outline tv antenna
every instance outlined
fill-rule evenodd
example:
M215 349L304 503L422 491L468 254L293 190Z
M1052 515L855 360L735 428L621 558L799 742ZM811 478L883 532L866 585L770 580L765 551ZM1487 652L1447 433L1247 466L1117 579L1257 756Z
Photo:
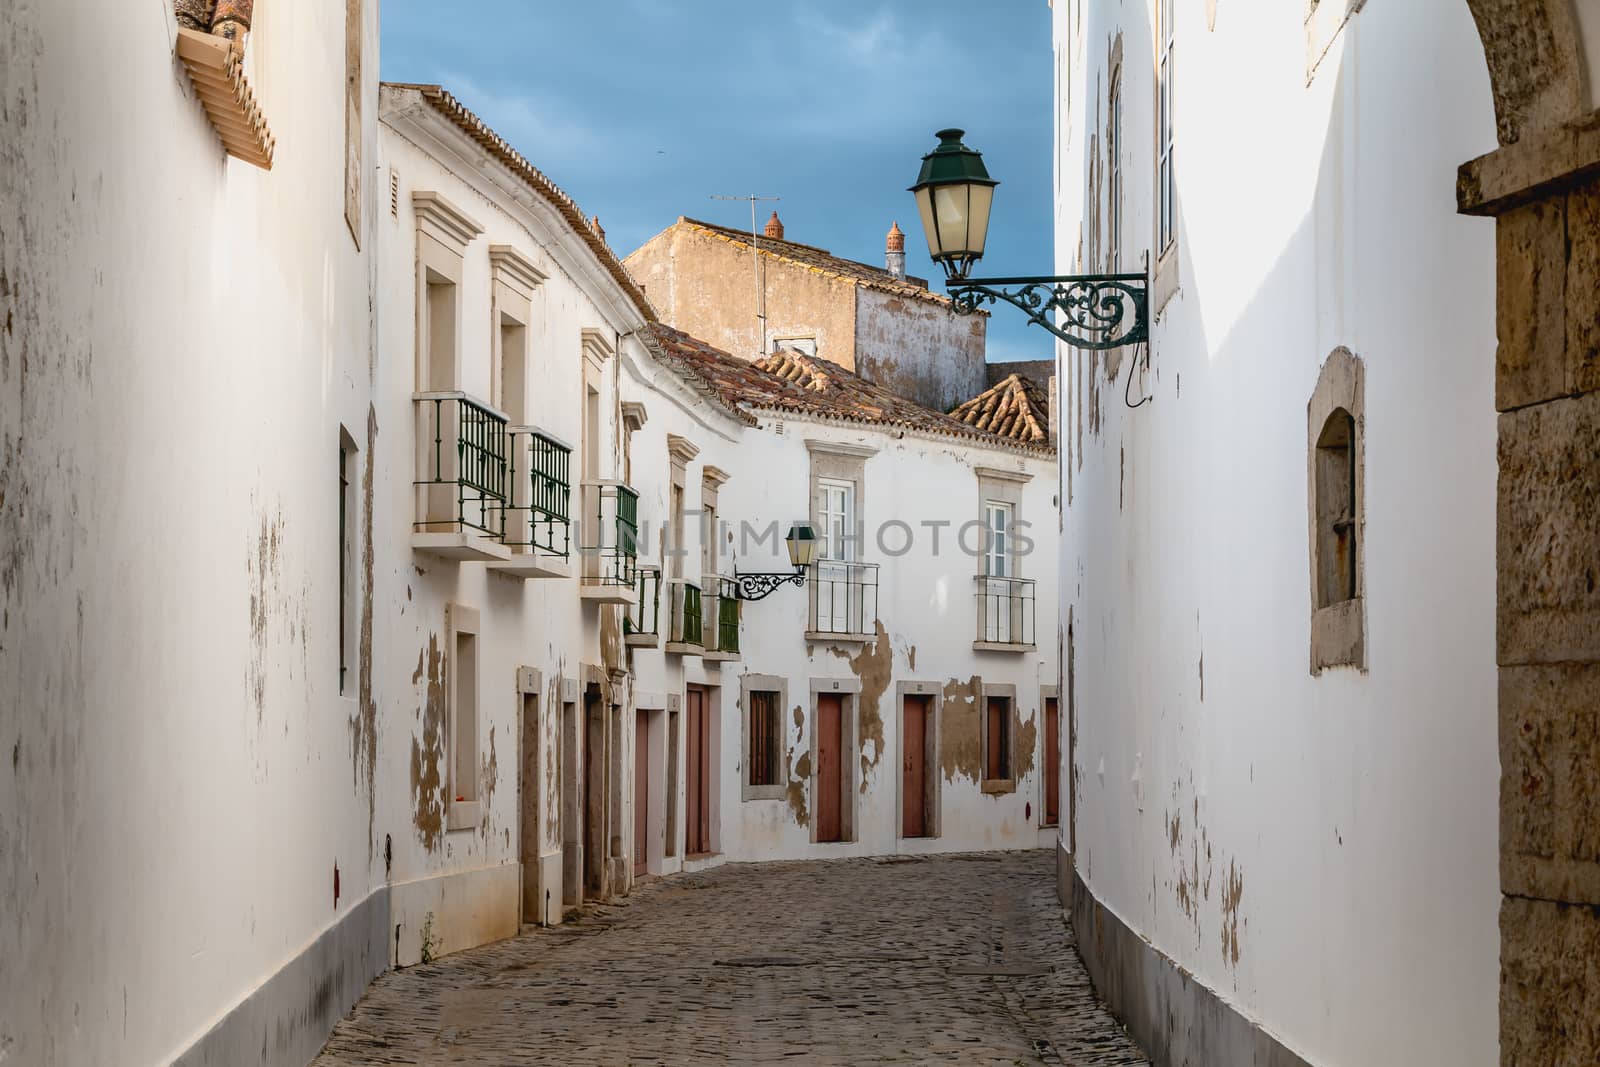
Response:
M757 228L757 203L765 201L778 202L780 197L755 194L738 195L712 194L710 199L721 201L748 201L750 205L751 221L753 275L756 288L756 310L758 337L756 360L766 356L767 334L767 318L765 308L765 296L759 252L760 233Z

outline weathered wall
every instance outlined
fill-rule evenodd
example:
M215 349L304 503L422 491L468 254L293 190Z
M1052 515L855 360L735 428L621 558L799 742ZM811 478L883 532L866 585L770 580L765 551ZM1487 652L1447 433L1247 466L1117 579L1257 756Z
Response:
M863 288L857 290L855 356L859 374L935 410L946 411L983 391L988 386L985 378L986 320L985 315L955 316L945 306L892 293Z
M865 462L862 518L869 538L860 558L881 564L876 639L862 646L806 641L808 593L789 585L743 607L740 659L720 664L652 648L632 652L637 690L680 699L686 683L715 686L718 732L714 746L713 845L729 861L1034 847L1055 835L1040 829L1044 816L1042 687L1056 684L1054 461L955 441L787 417L747 428L706 407L652 361L624 365L623 397L647 403L650 423L632 439L635 480L642 488L640 514L652 537L645 555L660 563L659 529L668 512L666 434L688 438L702 450L686 469L689 505L697 504L704 465L715 465L731 475L719 493L722 573L788 569L781 537L791 521L808 513L810 440L877 449ZM973 581L980 561L959 547L960 527L980 517L977 466L1025 470L1019 513L1035 546L1020 560L1020 575L1037 581L1038 650L1027 653L976 653ZM812 684L858 687L855 840L836 843L813 843ZM940 746L928 772L939 776L940 837L902 840L897 805L900 783L898 684L928 682L940 700ZM783 797L742 800L743 746L740 677L749 672L786 679ZM982 683L1014 685L1017 783L1014 792L983 794L978 780L980 695ZM676 855L652 855L651 872L679 870L683 853L684 773L679 745ZM700 535L689 517L685 575L700 572ZM890 527L880 548L877 528L894 519L914 533L903 556L904 531ZM967 545L978 545L978 532L967 530ZM779 533L757 542L770 525Z
M1109 358L1062 352L1064 631L1070 618L1075 710L1076 872L1093 899L1195 985L1311 1063L1496 1063L1497 1057L1494 596L1493 252L1488 228L1456 216L1448 194L1456 165L1494 145L1491 99L1472 19L1459 1L1368 5L1348 22L1308 85L1303 5L1268 5L1247 13L1219 3L1213 30L1200 6L1177 5L1178 289L1155 324L1146 371L1142 351ZM1113 55L1124 56L1124 262L1154 243L1152 35L1146 6L1081 5L1081 17L1058 4L1058 272L1069 274L1094 258L1091 189L1106 189L1103 123ZM1322 361L1341 344L1364 360L1366 668L1308 673L1307 409ZM1189 1047L1199 1063L1233 1059L1175 1032L1153 1047ZM1129 373L1134 397L1154 397L1135 411L1122 403ZM1170 1027L1193 1011L1143 1021ZM1123 1012L1149 1010L1149 1000L1114 1005Z
M318 1041L365 982L365 940L335 938L336 952L302 955L383 883L381 829L372 824L371 704L338 693L337 643L315 638L338 616L336 450L341 425L366 448L373 374L368 269L344 219L345 7L301 0L258 4L245 67L280 149L271 173L226 158L173 51L177 28L169 4L20 2L0 12L0 538L0 894L0 1057L15 1063L149 1063L170 1060L279 969L301 960L306 982L274 999L253 1043L270 1061ZM375 142L377 4L365 5L364 159Z
M492 571L483 563L445 560L412 550L416 305L416 226L412 194L438 192L484 228L464 252L460 304L461 389L489 404L492 338L490 245L510 245L547 277L534 291L527 337L529 369L525 402L529 423L572 445L572 516L580 516L585 329L599 329L611 343L638 323L617 319L596 300L595 265L576 262L552 213L530 212L497 189L515 180L489 163L470 168L453 161L463 142L412 95L385 88L381 147L383 167L397 173L400 211L379 221L380 422L394 428L377 460L376 539L382 558L392 561L379 583L375 609L379 670L395 718L379 746L383 807L395 845L393 881L418 885L393 897L401 962L415 962L421 950L421 926L432 911L437 954L516 933L520 789L535 787L520 775L521 668L540 672L536 763L547 770L536 816L545 828L538 848L551 870L562 851L558 809L560 776L575 773L558 755L563 680L581 690L597 669L624 667L615 639L608 650L602 631L618 629L617 607L580 602L576 577L529 580ZM447 649L446 608L455 603L479 611L479 823L451 830L447 816L450 757L445 697L452 667ZM615 357L599 372L602 475L621 479ZM602 686L631 715L627 685ZM562 885L553 885L551 919L561 916ZM623 820L630 817L631 790L622 782ZM595 795L609 797L616 784L608 780ZM569 565L574 576L582 569L575 552ZM611 889L626 891L626 878Z
M853 282L780 261L768 255L760 256L759 278L750 249L681 222L657 235L624 260L629 270L641 284L664 321L743 359L755 359L771 351L773 339L798 336L814 337L818 356L850 369L856 369L856 307ZM765 290L766 338L761 337L758 296Z

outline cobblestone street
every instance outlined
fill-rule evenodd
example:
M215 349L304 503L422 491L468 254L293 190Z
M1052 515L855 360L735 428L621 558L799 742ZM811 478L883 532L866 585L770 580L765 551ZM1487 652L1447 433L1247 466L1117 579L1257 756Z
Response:
M1136 1065L1147 1061L1096 1000L1055 897L1050 852L737 865L645 884L617 906L590 907L581 921L384 975L339 1026L316 1065L350 1064L905 1063Z

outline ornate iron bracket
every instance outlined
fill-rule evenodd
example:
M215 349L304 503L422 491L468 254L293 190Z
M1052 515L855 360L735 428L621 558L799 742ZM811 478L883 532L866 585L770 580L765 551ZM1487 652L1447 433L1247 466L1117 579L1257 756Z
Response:
M955 313L965 315L1002 300L1022 310L1032 322L1072 345L1083 349L1104 350L1148 341L1149 331L1148 306L1148 279L1146 274L1114 274L1047 277L1024 277L979 279L951 278L947 284ZM1058 326L1051 313L1061 311L1064 321Z
M803 587L805 580L805 573L802 569L791 572L737 573L734 576L736 598L740 600L755 601L762 600L784 584L791 582L797 586Z

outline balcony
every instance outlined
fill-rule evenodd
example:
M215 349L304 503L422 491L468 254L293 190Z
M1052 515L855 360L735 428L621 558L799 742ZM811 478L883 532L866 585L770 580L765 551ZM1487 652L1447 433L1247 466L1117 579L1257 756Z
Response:
M508 477L509 495L501 518L502 542L510 552L510 562L489 563L489 569L529 579L570 577L571 534L570 525L570 447L548 433L529 427L511 427L507 432L509 443Z
M736 595L736 585L732 579L720 576L707 576L703 580L704 633L702 659L715 662L737 660L739 655L740 602Z
M672 579L669 583L669 629L665 652L683 655L701 655L703 650L704 630L702 607L702 592L700 586L683 579Z
M507 437L505 416L459 392L427 392L414 395L415 431L415 517L411 542L416 550L454 560L509 561L511 553L501 542L507 484Z
M659 613L661 594L661 574L658 566L639 566L636 570L636 603L629 607L624 617L624 632L626 646L654 648L660 644L659 625Z
M805 639L845 643L863 643L874 640L878 614L878 564L819 559L812 567L808 582L808 626Z
M1035 651L1035 581L1017 578L979 575L975 579L976 636L972 647L977 651L1021 653Z
M580 528L582 562L581 597L588 601L607 604L633 605L636 601L637 537L637 492L618 481L583 481L583 521Z

